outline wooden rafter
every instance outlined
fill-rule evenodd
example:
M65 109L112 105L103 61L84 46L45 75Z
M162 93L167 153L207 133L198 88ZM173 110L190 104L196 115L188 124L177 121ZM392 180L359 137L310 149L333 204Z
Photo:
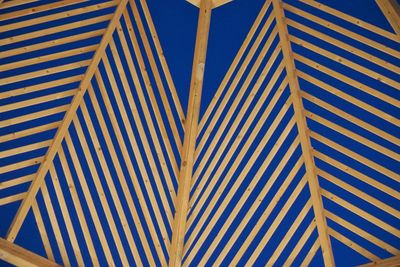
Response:
M293 103L294 113L298 129L300 141L306 169L306 174L310 190L320 242L325 266L333 266L335 265L327 227L319 184L314 160L312 150L304 109L300 92L300 87L296 73L296 69L295 65L288 32L281 0L272 0L274 11L279 32L280 40L290 88Z
M397 255L390 258L385 259L376 261L366 264L359 266L360 267L392 267L399 266L400 264L400 255Z
M34 201L35 197L43 182L52 164L53 160L59 149L79 106L80 105L98 66L112 37L114 31L124 10L125 10L128 0L122 0L119 4L105 32L93 58L90 63L82 80L80 83L78 91L74 97L70 106L57 132L52 144L49 148L47 153L43 161L40 166L36 176L33 181L12 223L7 235L7 240L13 242L15 239L30 208Z
M387 20L393 29L399 37L400 39L400 5L395 1L397 0L376 0L376 2L381 10L385 16Z
M212 8L216 8L223 5L228 3L234 0L211 0L211 2ZM190 3L199 8L200 8L200 2L203 0L186 0Z
M198 23L195 49L193 63L188 106L185 124L185 133L183 147L181 151L181 164L178 187L178 194L175 203L175 207L176 211L174 221L172 239L172 243L170 249L170 266L181 266L182 255L185 236L187 211L189 204L189 196L193 171L197 131L199 116L205 64L209 31L211 16L211 0L201 0Z
M8 241L4 239L0 238L0 259L17 266L24 266L31 267L35 266L46 267L55 267L59 265L43 257L25 249Z

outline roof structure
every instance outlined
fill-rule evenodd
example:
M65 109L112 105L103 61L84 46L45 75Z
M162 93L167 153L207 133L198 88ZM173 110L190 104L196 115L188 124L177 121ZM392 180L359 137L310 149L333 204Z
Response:
M187 0L90 0L0 0L0 266L210 266L400 266L400 9L397 0Z

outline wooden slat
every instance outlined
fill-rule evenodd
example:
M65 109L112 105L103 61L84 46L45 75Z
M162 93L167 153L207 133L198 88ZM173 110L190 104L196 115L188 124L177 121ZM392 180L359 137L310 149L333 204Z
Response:
M335 266L334 259L329 237L327 231L327 225L323 207L318 178L315 172L315 166L310 139L308 135L308 129L304 113L304 109L300 93L300 88L296 73L296 68L294 62L293 54L289 40L287 26L285 22L285 15L283 9L281 0L273 0L273 5L279 31L280 40L284 57L292 97L295 116L296 120L306 169L306 173L315 215L316 222L325 266Z
M220 6L228 3L234 0L211 0L212 8L216 8ZM187 1L193 5L199 8L200 8L200 4L202 0L185 0Z
M399 3L394 0L376 0L376 2L389 23L393 29L399 37L400 39L400 7Z
M17 266L23 266L30 267L34 266L43 267L54 267L59 266L58 264L31 252L4 239L0 237L0 259Z
M142 9L147 22L147 25L150 31L153 42L156 49L157 54L161 64L161 66L164 72L167 83L170 89L171 94L181 122L182 126L184 121L185 117L174 83L172 79L171 74L166 61L156 30L147 5L146 0L141 0ZM151 50L146 50L147 55L148 54L150 61L152 61L152 55ZM146 34L143 36L143 40L146 44L148 42ZM135 1L130 0L131 5L134 6ZM139 27L141 29L141 21L138 21ZM147 46L145 44L145 49ZM158 74L156 71L156 75ZM152 64L151 62L152 69Z
M237 67L255 34L255 33L259 26L268 9L271 4L271 1L265 1L265 2L257 17L252 26L241 46L223 79L213 97L209 105L203 115L200 121L198 128L198 133L200 133L208 120L210 115L212 111L215 107L218 102L224 91L228 89L227 86L228 82L232 77L233 73ZM252 45L249 53L250 55L254 54L256 49L252 47L259 47L256 45ZM235 76L235 78L242 75L243 71L241 73L240 69ZM249 56L246 56L246 59L244 59L244 62L249 61ZM248 64L243 63L246 67ZM259 40L258 42L259 44L261 40Z
M140 37L141 37L144 44L144 48L147 55L148 60L156 82L167 117L168 122L172 130L173 136L176 146L179 151L182 147L182 142L179 133L178 128L178 124L176 123L172 112L171 105L168 100L164 86L153 54L139 13L134 1L130 1L136 24L139 30ZM154 93L151 86L149 86L149 94L151 101L151 103L156 112L156 118L158 122L161 127L161 131L165 138L168 136L165 129L164 125ZM180 104L176 106L180 120L178 123L181 124L184 119L183 112L179 112L180 108L179 109ZM138 47L137 42L134 37L133 41L135 45L134 47L138 55L140 53ZM147 70L143 63L140 62L141 71ZM149 81L147 81L147 77L145 77L147 83L149 84ZM168 146L166 147L170 150L173 150ZM175 88L169 88L172 89L172 93Z
M7 234L7 240L13 242L15 239L18 232L39 189L42 184L52 162L73 119L94 74L109 42L116 26L127 4L127 0L121 0L107 29L89 66L86 71L85 75L79 86L79 89L72 102L64 118L62 123L57 132L53 142L47 153L44 161L41 165L37 173L37 176L29 189L26 197L20 207L15 217Z
M386 259L378 260L372 262L367 264L361 265L358 267L395 267L400 265L400 255L397 255Z
M185 239L186 221L189 202L189 196L190 192L193 168L198 124L199 117L205 65L208 41L208 37L211 18L211 0L201 0L194 56L187 114L185 122L185 132L184 141L181 153L181 160L182 162L179 176L178 191L175 209L176 211L174 221L172 237L172 242L169 255L170 257L169 266L181 266L182 262L184 241Z
M394 34L382 28L376 26L360 19L340 11L316 1L312 0L300 0L301 2L313 7L314 7L336 17L353 24L370 31L376 34L378 34L384 37L397 42L400 42L400 38Z

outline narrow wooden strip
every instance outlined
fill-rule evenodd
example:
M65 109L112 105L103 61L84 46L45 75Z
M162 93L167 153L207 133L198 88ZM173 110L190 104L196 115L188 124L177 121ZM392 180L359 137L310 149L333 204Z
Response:
M224 109L226 108L229 100L234 94L230 93L225 94L225 96L222 100L217 110L214 114L210 122L207 126L202 137L198 143L196 150L196 157L201 153L205 146L209 137L210 137L213 129L218 125L219 129L227 123L238 106L243 97L251 82L254 78L257 71L264 59L273 42L277 35L277 31L274 27L262 49L258 55L254 63L251 67L250 71L246 77L244 82L237 93L233 102L229 107L228 111L225 115L223 122L219 126L218 121L219 121ZM262 40L267 31L271 27L273 20L273 16L271 15L264 26L255 44L258 44L251 47L255 50L250 51L245 61L242 65L234 79L230 85L228 91L233 92L237 86L243 75L245 70L250 67L249 63L257 48L257 47Z
M26 192L22 192L24 193L15 194L7 197L1 198L0 199L0 206L15 202L21 200L26 196Z
M400 38L400 7L398 3L394 0L376 0L376 2L384 15L391 26L396 33L399 38Z
M301 267L305 267L310 266L310 264L315 255L320 247L320 245L318 241L318 239L317 238L307 254L303 261L301 265Z
M298 76L316 85L320 88L360 108L385 120L390 123L396 125L400 124L400 120L393 116L381 110L380 109L362 101L359 99L348 94L347 93L325 83L320 80L305 73L301 71L297 71ZM380 98L380 94L383 94L378 92L375 93L376 90L368 87L354 80L351 80L345 76L333 71L327 69L315 63L315 68L350 85L363 91L375 97ZM296 59L312 67L311 61L301 56L295 55ZM392 98L383 100L381 97L381 100L386 101L390 101L392 105L396 107L397 103L400 105L400 101L396 100Z
M289 198L278 214L274 219L272 223L260 241L257 246L253 251L249 259L246 264L252 265L256 260L259 256L262 251L266 246L282 221L288 213L293 204L307 184L307 179L303 179L299 182ZM236 264L248 247L242 246L238 252L235 256L232 262ZM250 233L249 238L253 239L256 233ZM257 222L262 224L266 221L262 218Z
M70 10L49 15L37 17L32 19L24 20L19 22L8 24L5 26L0 26L0 31L3 32L22 28L39 24L44 23L55 21L60 19L64 19L69 17L83 14L104 9L115 6L117 3L114 1L109 1L111 2L100 3Z
M228 154L212 178L210 183L200 199L188 220L189 229L196 220L200 213L200 209L205 205L205 201L210 197L212 198L208 203L207 208L199 219L197 223L199 226L203 225L218 201L221 195L233 178L233 176L242 160L257 136L266 118L260 120L251 136L247 138L246 142L242 147L234 162L230 165L227 173L223 179L215 194L211 195L209 192L214 189L215 185L218 181L217 177L221 177L223 171L227 166L232 154ZM238 177L245 177L262 151L265 146L269 141L283 117L286 113L290 105L284 105L265 134L255 150L256 151L247 162ZM230 197L225 197L222 203L214 214L216 215L220 215L228 204L232 197L239 187L242 181L240 178L234 182L234 185L230 187L229 193ZM186 252L200 233L200 240L205 238L205 235L208 231L199 232L201 227L195 227L187 239L187 243L185 249ZM293 119L286 127L286 129L278 139L277 145L271 153L270 155L274 155L288 134L291 128L293 128L294 123ZM194 248L187 257L187 261L191 260L194 256ZM269 164L272 156L268 156L266 162L260 168L264 167ZM206 229L211 227L215 224L208 224ZM196 242L195 247L203 243L201 242ZM217 217L213 216L214 220ZM265 114L270 114L266 112Z
M289 39L291 42L296 44L307 49L325 57L347 67L367 76L373 79L383 83L390 86L395 89L400 90L400 83L392 79L374 71L357 63L344 57L342 57L323 48L315 45L300 38L294 36L290 36ZM400 78L400 74L397 74L397 77Z
M315 132L311 131L310 134L311 137L324 144L343 154L348 156L366 166L390 178L394 181L398 183L400 183L400 175L386 168L386 167L374 162L374 161L367 158L350 149L335 142L330 139L323 136ZM397 216L400 217L400 214Z
M222 262L228 253L237 242L240 235L254 215L263 200L270 191L271 188L277 180L287 162L293 154L295 149L298 147L298 140L296 140L287 151L274 171L257 196L255 201L247 211L240 223L224 246L215 263L222 264ZM277 148L270 152L257 171L254 178L248 186L247 189L242 196L233 209L238 211L242 209L245 202L250 196L253 191L257 186L265 171L270 165L272 160L276 155L277 151L282 144L282 140L278 140L277 144ZM270 215L275 206L295 177L303 163L301 159L299 159L285 179L279 190L264 211L267 217ZM238 214L236 212L232 212L226 221L210 247L207 251L208 253L212 253L211 247L215 248L221 240L229 227ZM231 189L227 196L228 200L233 194ZM218 217L214 216L213 220L220 219L221 212ZM247 169L246 173L241 172L241 175L249 174ZM236 182L235 185L239 185Z
M83 75L77 75L75 76L69 77L55 80L30 86L16 89L0 93L0 99L5 99L10 97L14 97L34 92L37 92L61 85L64 85L80 81L83 77Z
M353 186L340 179L339 179L328 173L322 170L318 169L317 173L320 176L350 193L363 200L370 203L370 204L375 206L380 209L397 218L400 218L400 211L399 211L387 204L373 197Z
M294 13L313 22L325 27L340 34L353 39L364 44L376 49L396 58L400 59L400 52L385 45L377 42L362 35L356 33L324 19L311 14L305 11L295 7L286 3L283 5L284 9L292 13Z
M77 174L77 177L79 181L79 185L83 191L85 203L88 205L88 209L92 219L102 247L108 266L115 266L114 260L109 247L108 242L112 242L111 240L107 240L103 228L103 222L101 222L99 217L92 197L84 174L77 153L70 137L69 133L66 134L65 139L75 170ZM111 224L111 218L106 217L108 226ZM77 203L81 203L81 200L77 195L78 201Z
M76 62L49 68L21 74L1 79L1 83L4 85L11 84L22 81L54 74L60 73L62 72L81 68L86 67L90 64L91 60L85 60L77 62Z
M89 168L90 173L90 177L92 177L95 189L100 200L100 202L108 222L112 236L116 246L118 254L123 264L128 264L126 252L122 243L121 236L125 233L120 233L117 228L116 219L122 219L112 215L114 214L111 211L110 204L111 200L109 201L106 196L103 185L100 180L99 171L103 171L104 176L109 176L107 164L101 164L101 170L98 170L96 166L88 143L84 134L77 116L75 116L73 121L78 137L80 143ZM107 182L107 186L112 192L113 190L112 186L108 181L110 180L105 177L104 178ZM128 226L125 219L120 221L123 225L125 224L124 231ZM110 192L112 196L112 200L114 201L113 194ZM116 209L118 213L118 208L116 208Z
M48 116L60 113L67 111L67 110L70 105L64 105L58 107L47 109L40 111L20 116L5 120L1 121L0 122L0 128L10 126L29 121Z
M0 45L8 45L36 38L39 36L45 36L66 31L73 29L90 25L106 21L108 21L113 18L113 14L108 14L101 16L82 20L49 28L41 30L31 32L15 36L0 40Z
M84 263L81 252L73 225L71 219L69 211L61 187L58 176L55 169L53 164L49 172L54 190L56 194L57 202L60 208L63 220L67 229L68 237L71 243L73 252L79 266L84 266Z
M148 138L144 130L144 126L137 110L138 110L131 91L126 74L121 61L118 50L113 42L111 42L110 47L118 70L118 74L122 82L124 91L130 107L130 112L134 119L142 144L144 147L145 153L149 163L151 171L156 182L158 192L161 196L163 202L168 203L166 199L168 194L172 201L174 201L176 197L172 179L165 161L161 147L156 145L160 143L156 141L158 139L153 127L149 125L153 134L151 137L156 147L158 156L163 161L160 161L161 168L164 175L162 179L156 165L156 161L152 154ZM128 112L123 105L122 99L120 94L117 90L115 94L117 99L117 103L120 104L120 109L123 114ZM132 127L128 119L123 119L126 124L125 127ZM167 181L168 189L165 190L161 180ZM133 136L133 132L129 132L131 128L128 128L128 134ZM171 214L171 222L172 220L172 211ZM148 119L152 122L151 118ZM151 114L147 114L148 117Z
M7 240L14 241L19 230L27 214L33 200L36 194L44 180L50 166L72 121L79 106L102 57L109 42L122 13L125 9L128 0L121 0L98 47L92 61L87 69L84 77L80 84L79 89L72 102L64 118L62 123L57 132L52 145L49 149L45 160L41 165L37 173L37 176L31 186L26 197L20 207L7 234Z
M316 228L316 226L315 219L314 219L307 228L304 232L300 239L299 239L297 243L283 265L283 266L287 267L292 266L293 262L297 257L299 253L303 248L305 244L312 234ZM320 244L319 243L319 239L317 238L314 243L315 244L316 243L319 249Z
M38 43L12 49L9 49L5 51L0 52L0 57L4 58L24 54L43 49L45 49L73 42L80 41L99 36L103 35L106 30L104 29L101 29L70 36Z
M34 176L34 174L30 174L32 175L26 175L22 177L11 179L13 180L9 180L1 182L0 183L0 190L3 190L8 188L11 187L20 185L24 183L31 182Z
M96 78L99 84L101 94L105 103L107 111L110 117L112 125L116 134L118 142L119 142L121 147L127 147L128 143L131 145L138 165L140 174L145 181L146 192L147 191L161 231L163 236L163 240L166 247L169 248L169 240L166 229L166 226L172 224L173 217L171 209L169 209L168 202L165 195L160 194L164 191L159 191L162 202L160 206L158 203L153 188L149 181L152 178L147 171L144 161L133 132L133 128L127 116L127 113L122 100L120 93L110 66L107 57L104 57L103 59L107 77L108 77L112 91L117 102L117 106L116 107L111 104L109 94L112 93L105 89L100 73L96 72ZM116 108L120 112L128 137L129 141L125 141L122 134L120 125L115 114ZM124 153L124 158L126 162L133 160L125 148ZM164 211L168 219L166 224L162 218L161 212ZM160 188L163 185L157 184Z
M249 87L252 79L256 78L255 74L261 62L275 37L271 36L272 38L267 42L255 64L252 68L249 75L246 79L239 91L233 103L229 107L229 109L222 122L218 124L218 128L217 132L212 135L211 143L207 144L208 139L210 138L212 129L207 128L210 132L205 132L198 144L195 154L196 161L198 159L200 154L205 147L207 146L206 152L199 163L194 176L193 184L194 184L204 168L215 148L218 147L218 151L222 152L226 146L228 141L232 137L240 122L242 120L265 80L275 62L276 62L281 49L277 46L263 69L259 77L257 77L256 83L252 86L248 96L243 104L240 104L245 92L250 89ZM259 99L256 105L258 109L262 106L262 99L265 100L268 94L272 89L284 68L283 64L278 65L278 66L266 88L262 88L263 92L261 99ZM239 109L234 121L228 132L224 137L225 143L220 147L217 146L229 122L232 118L237 110ZM217 154L216 158L218 158L220 154Z
M358 266L360 267L393 267L398 266L398 265L400 261L400 255L396 255L387 259L377 260L370 263L363 265Z
M37 2L40 0L13 0L11 1L5 2L1 7L0 9L4 9L12 7L14 7L30 3Z
M152 18L147 5L147 1L141 0L141 4L144 15L147 22L147 25L150 31L151 36L159 59L168 85L174 102L175 107L179 115L182 125L185 118L185 114L184 114L176 88L174 83L163 51L156 31ZM135 1L130 0L132 7ZM146 42L147 38L144 38L144 42ZM151 50L148 51L151 52Z
M0 112L7 112L18 109L40 104L60 99L72 96L76 93L76 89L66 90L68 91L59 92L39 97L33 98L27 99L29 100L20 101L15 103L4 105L3 104L0 108Z
M177 124L175 121L168 98L166 94L165 89L163 84L155 61L154 56L151 51L150 45L142 22L140 16L139 12L135 3L135 1L131 0L130 2L132 10L134 15L135 21L139 30L140 36L142 39L144 46L150 65L152 71L156 82L158 91L159 91L164 108L167 116L168 122L172 130L172 131L176 146L179 151L182 147L182 143L177 126ZM157 110L156 113L159 116L158 104L155 98L153 90L148 91L154 109ZM180 118L180 124L184 119L183 112L178 114ZM145 66L139 66L142 68ZM179 108L176 109L179 110ZM158 119L161 120L161 118ZM161 124L161 122L158 123Z
M386 156L391 158L396 161L400 161L400 154L397 153L364 137L341 126L320 116L306 110L305 114L307 117L341 134L357 142L378 152ZM399 180L399 176L396 174L392 174L394 180Z
M135 35L132 27L133 25L128 13L125 10L124 16L128 29L129 38L134 49L135 55L131 54L129 48L124 46L127 46L125 35L120 33L123 48L130 72L132 76L135 85L140 104L143 110L144 117L149 128L150 134L156 149L161 165L163 173L168 177L170 176L165 160L164 153L161 148L161 143L156 131L156 125L151 117L150 109L145 98L145 92L150 92L150 95L155 96L152 92L150 79L145 67L144 61L139 46L138 41ZM179 168L175 154L172 148L172 144L165 127L165 124L162 118L158 105L154 105L154 100L152 104L153 109L156 114L156 121L159 128L161 130L162 140L166 148L167 154L173 169L174 177L174 181L177 181L179 170ZM140 81L138 73L132 60L136 55L136 58L140 67L140 72L144 80L145 88L142 87ZM172 178L168 178L166 183L169 183L169 190L173 190L175 195L175 188L170 187Z
M48 140L40 142L34 143L33 143L26 145L3 151L0 152L0 158L4 158L13 156L24 153L39 149L47 147L51 145L52 141L53 140Z
M95 51L97 47L97 45L89 45L91 46L82 47L55 53L53 53L28 59L14 62L2 65L3 71L15 69L30 66L36 64L44 63L53 60L79 55L90 52Z
M395 236L400 236L400 230L385 222L371 214L356 206L343 199L336 195L335 194L323 189L321 189L321 194L325 197L362 218L363 218L373 224L387 232Z
M215 178L222 174L221 168L225 167L226 165L232 157L233 153L239 148L240 144L250 128L250 126L261 109L263 104L265 104L265 100L270 93L272 88L274 85L277 77L280 73L279 68L273 77L263 92L259 99L246 119L239 132L238 137L230 146L228 151L222 163L219 164ZM202 191L207 182L210 181L209 186L203 195L207 196L211 191L207 191L216 185L217 179L212 179L211 173L217 165L217 160L210 162L195 191L194 191L190 200L190 206L193 207L199 198ZM284 89L287 85L287 81L285 79L280 85L276 93L268 104L266 108L263 112L259 120L259 121L253 129L253 132L248 139L253 140L258 133L278 101L282 95ZM238 126L241 119L239 115L235 120L231 128L225 136L216 153L214 158L219 158L223 156L223 152L227 147L232 135ZM200 178L201 171L200 166L198 166L194 176L194 181ZM200 200L195 208L194 213L205 203ZM191 220L189 217L188 225L191 225Z
M38 228L47 257L49 260L54 261L54 256L50 242L48 236L46 228L44 224L42 216L40 210L36 201L32 204L32 209L35 219Z
M328 229L330 235L342 243L346 245L366 258L372 261L375 261L380 259L379 257L375 255L371 252L364 248L359 245L351 240L340 233L336 231L331 228Z
M48 4L42 5L35 7L27 9L24 9L4 14L0 17L0 20L6 20L16 18L23 16L31 15L37 13L45 11L47 11L66 6L72 5L77 3L82 2L82 0L66 0L59 2L55 2ZM25 2L25 0L21 0L21 2ZM88 0L83 0L83 1L87 1ZM3 5L0 7L3 8Z
M43 162L44 158L42 155L41 157L37 157L32 159L27 159L29 160L22 161L8 165L0 167L0 174L2 174L24 168L32 166L39 164Z
M365 59L378 65L386 69L395 73L400 73L400 67L385 60L362 50L362 49L357 48L352 45L348 44L321 32L306 26L306 25L302 24L290 19L287 19L287 24L290 26L309 34L314 37L318 37L318 38L335 46L355 55Z
M135 212L137 210L134 207L133 202L122 168L108 130L100 107L92 88L90 86L88 91L94 110L99 122L101 130L105 139L107 147L111 156L114 165L120 182L129 205L131 211ZM150 234L155 246L157 254L159 257L160 261L166 264L166 262L155 228L157 227L153 224L149 211L149 207L148 207L139 184L135 171L129 161L126 161L129 174L139 201L140 208L142 209L146 222L149 227ZM151 262L152 258L149 254L147 247L148 239L143 235L142 231L139 231L139 235L145 248L145 252L150 262ZM119 145L125 160L126 156L126 148L122 142L118 142ZM84 104L82 107L83 112L88 113ZM141 225L140 221L138 220L137 226L140 227ZM88 115L87 122L91 121ZM134 220L136 217L134 212L134 217Z
M309 200L300 212L298 216L297 216L285 235L277 247L274 251L273 254L267 263L267 266L273 266L289 242L293 237L294 233L295 233L306 216L309 212L312 207L312 204L310 200Z
M234 72L242 58L249 45L251 41L254 37L255 33L258 28L270 5L271 5L271 1L265 1L252 26L248 33L235 57L223 79L218 88L215 94L203 115L200 121L198 129L198 134L202 132L204 126L209 119L211 113L215 108L219 100L223 93L227 89L226 87L228 82L231 78ZM239 75L240 71L235 77ZM251 52L248 53L251 54Z
M86 217L82 209L81 200L80 200L76 190L76 186L71 174L70 167L68 164L63 147L62 146L58 153L61 165L62 171L68 185L68 190L71 196L72 202L74 206L82 231L84 239L88 249L89 254L91 258L93 265L98 265L99 263L90 232L86 221ZM108 252L104 251L106 255L106 253Z
M23 130L16 132L11 133L6 135L0 136L0 143L1 143L14 140L39 133L58 128L61 123L62 122L53 122L51 123L34 127Z
M64 243L64 239L61 232L58 218L57 218L54 210L52 201L48 191L46 183L45 183L41 186L41 190L43 197L44 201L48 216L49 216L50 224L54 234L64 266L70 266L70 263L67 251Z
M400 139L392 134L388 133L381 129L376 127L375 126L348 113L316 97L303 91L301 93L302 97L324 109L354 124L373 134L378 136L394 144L395 145L400 146Z
M319 159L335 167L357 179L379 190L384 193L389 195L396 199L400 200L400 193L392 188L383 184L380 182L354 169L330 157L329 156L317 151L314 151L314 156Z
M187 212L188 212L191 183L193 172L193 166L195 162L195 155L196 141L203 85L204 71L206 60L207 48L211 17L211 0L201 0L199 14L197 33L193 63L187 114L185 122L185 133L183 145L181 152L181 159L182 161L179 176L178 192L176 202L176 211L174 221L171 247L169 253L170 258L169 262L169 266L181 266L182 262L186 228Z
M326 215L326 217L345 228L354 233L365 239L386 251L390 253L395 255L400 253L400 250L399 250L370 233L362 229L342 218L328 211L325 211Z
M400 39L394 34L382 28L376 26L360 19L355 17L323 4L317 1L311 0L300 0L301 2L325 12L340 19L370 31L374 33L382 36L396 42L400 42Z
M288 38L289 34L285 20L285 16L281 0L273 0L273 5L279 31L280 40L284 57L291 94L293 99L294 115L296 119L302 150L306 168L306 173L315 215L316 222L325 266L335 266L332 250L329 237L327 233L327 226L325 217L323 213L324 209L320 192L320 188L317 176L315 172L315 166L310 139L308 135L308 128L304 111L302 100L300 93L300 87L296 73L296 68L290 42Z
M17 266L22 266L31 267L35 266L46 267L55 267L59 265L51 261L29 251L8 241L4 239L0 238L0 259Z

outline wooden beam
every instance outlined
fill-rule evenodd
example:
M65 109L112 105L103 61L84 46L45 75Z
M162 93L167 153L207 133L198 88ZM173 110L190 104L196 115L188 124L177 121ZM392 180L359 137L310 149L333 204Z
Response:
M46 267L50 267L60 266L60 265L32 252L25 249L8 241L4 239L0 238L0 259L1 259L11 264L18 266L24 266L28 267L35 266Z
M30 208L35 198L36 194L40 188L57 152L61 145L64 138L80 104L91 82L92 77L95 73L109 43L112 38L112 35L127 4L128 0L122 0L119 4L111 20L110 21L107 29L90 64L87 69L84 77L79 86L78 92L73 99L71 104L57 132L53 142L48 151L43 162L40 166L36 177L33 181L27 193L26 197L23 201L12 223L7 235L7 240L13 242L15 239Z
M366 264L358 266L360 267L392 267L399 266L400 264L400 255L397 255L390 258L376 261Z
M211 3L212 7L210 8L216 8L223 5L228 3L234 0L211 0ZM197 7L200 8L200 4L201 0L187 0L188 2Z
M197 32L195 50L192 71L189 100L185 125L185 133L183 147L181 153L182 160L179 177L178 192L177 198L175 202L176 210L173 228L172 239L172 243L170 249L170 259L169 266L181 266L186 226L186 221L193 170L196 140L203 82L204 72L211 15L211 0L202 0L200 7Z
M391 26L398 36L400 36L400 7L396 0L376 0L376 2L384 15Z
M293 103L294 113L298 129L301 146L305 163L307 177L311 195L320 242L325 266L335 266L333 254L329 237L328 235L327 226L318 179L316 171L308 129L301 96L300 93L300 88L298 80L292 51L289 39L289 35L285 19L285 15L283 9L281 0L273 0L273 10L276 16L276 21L279 32L280 40L281 45L289 83Z

